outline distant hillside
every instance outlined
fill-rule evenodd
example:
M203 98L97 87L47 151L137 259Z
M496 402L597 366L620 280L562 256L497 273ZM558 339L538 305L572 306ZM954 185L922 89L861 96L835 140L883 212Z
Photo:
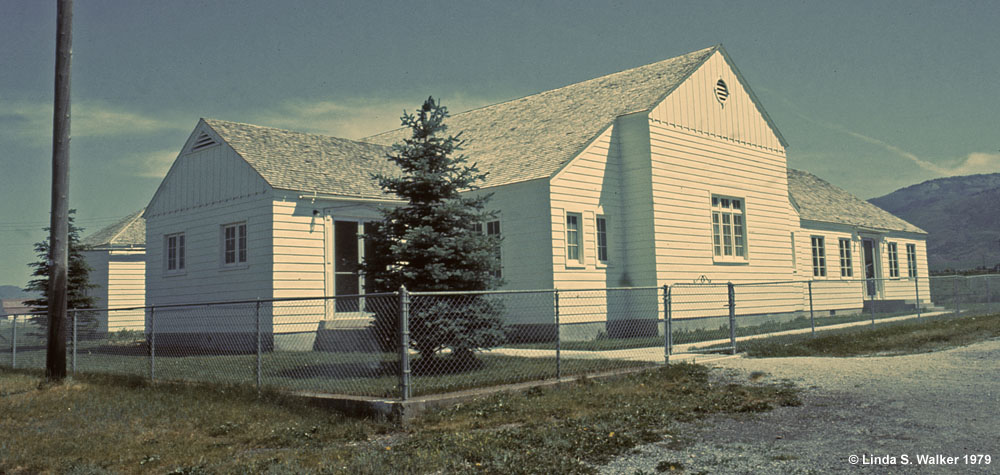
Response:
M25 292L20 288L16 286L10 285L2 285L0 288L0 299L23 299L36 298L37 296L31 293Z
M869 200L872 203L902 218L928 232L928 259L931 270L958 269L969 269L985 265L991 267L1000 263L1000 173L941 178L932 180L898 190L887 195Z

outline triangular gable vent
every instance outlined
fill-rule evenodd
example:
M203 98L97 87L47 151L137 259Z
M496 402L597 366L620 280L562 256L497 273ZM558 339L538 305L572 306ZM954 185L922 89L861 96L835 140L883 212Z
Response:
M191 152L195 152L218 144L206 132L202 132L197 138L194 142L190 150Z

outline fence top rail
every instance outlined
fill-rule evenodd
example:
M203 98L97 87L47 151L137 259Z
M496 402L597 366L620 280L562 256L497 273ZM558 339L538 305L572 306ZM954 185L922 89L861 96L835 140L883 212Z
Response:
M207 306L217 306L243 304L270 303L277 302L311 301L322 300L324 301L348 298L370 298L394 296L398 296L398 292L386 292L382 293L359 294L335 296L297 297L293 297L273 299L257 299L222 301L153 305L133 307L97 308L67 309L71 312L96 311L122 311L146 309L158 309Z
M646 287L613 287L593 288L571 289L535 289L513 290L496 290L474 291L409 291L410 296L436 296L459 295L479 295L533 293L553 293L558 292L562 293L577 292L616 291L639 290L657 290L662 289L662 286L650 286Z
M963 279L970 279L989 278L993 277L1000 278L1000 274L978 274L976 275L945 275L929 276L928 279L950 279L952 280L960 278Z

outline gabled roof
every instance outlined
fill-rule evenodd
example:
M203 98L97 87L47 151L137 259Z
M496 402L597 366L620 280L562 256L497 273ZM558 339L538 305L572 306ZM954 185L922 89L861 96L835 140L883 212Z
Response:
M846 225L877 230L898 231L927 234L923 230L868 202L807 172L788 168L787 172L790 199L796 204L801 219L813 221Z
M146 239L145 232L145 220L142 216L145 210L144 208L127 216L121 220L81 239L80 244L89 248L112 247L144 247Z
M470 162L477 163L480 169L489 173L484 187L550 177L578 154L619 116L652 109L658 104L722 46L717 45L680 56L529 96L453 115L445 120L449 134L463 133L461 138L465 140L464 151ZM408 137L411 132L405 128L382 133L362 140L389 146Z
M209 127L266 180L273 188L361 197L386 197L370 174L375 173L396 174L395 165L385 159L390 147L315 134L310 134L253 125L212 119L201 119Z

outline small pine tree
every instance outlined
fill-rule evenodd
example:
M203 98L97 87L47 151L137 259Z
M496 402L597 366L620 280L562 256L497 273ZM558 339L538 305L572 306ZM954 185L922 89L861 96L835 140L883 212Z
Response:
M484 210L490 194L462 195L465 191L475 190L486 177L460 153L462 142L458 136L445 136L447 109L429 97L415 114L404 113L401 124L411 129L412 136L394 145L387 158L396 164L402 173L398 176L374 175L382 189L406 200L406 205L384 211L382 221L366 227L365 237L373 252L366 256L364 267L367 292L393 291L404 285L411 291L481 291L495 288L502 282L494 275L498 265L494 253L501 239L481 233L481 224L494 215ZM459 365L451 364L451 368L468 368L474 361L474 351L489 348L502 342L505 336L498 303L483 296L421 298L412 305L409 323L412 345L419 353L425 367L440 350L448 348ZM397 322L394 311L387 311L377 316L376 328L388 347L394 347Z
M80 244L80 232L84 230L75 225L74 220L75 209L69 210L68 225L67 300L67 309L81 309L94 307L95 301L93 297L87 295L87 290L97 287L89 282L89 273L92 269L88 266L82 254L82 248ZM28 264L33 270L32 274L34 277L23 290L42 295L38 299L25 300L25 305L33 308L42 309L48 307L48 290L51 268L50 241L46 239L33 245L39 260ZM81 313L78 317L77 325L94 325L94 316L88 315L85 319ZM35 323L41 325L47 317L39 316L34 318ZM45 226L44 230L48 233L51 229Z

